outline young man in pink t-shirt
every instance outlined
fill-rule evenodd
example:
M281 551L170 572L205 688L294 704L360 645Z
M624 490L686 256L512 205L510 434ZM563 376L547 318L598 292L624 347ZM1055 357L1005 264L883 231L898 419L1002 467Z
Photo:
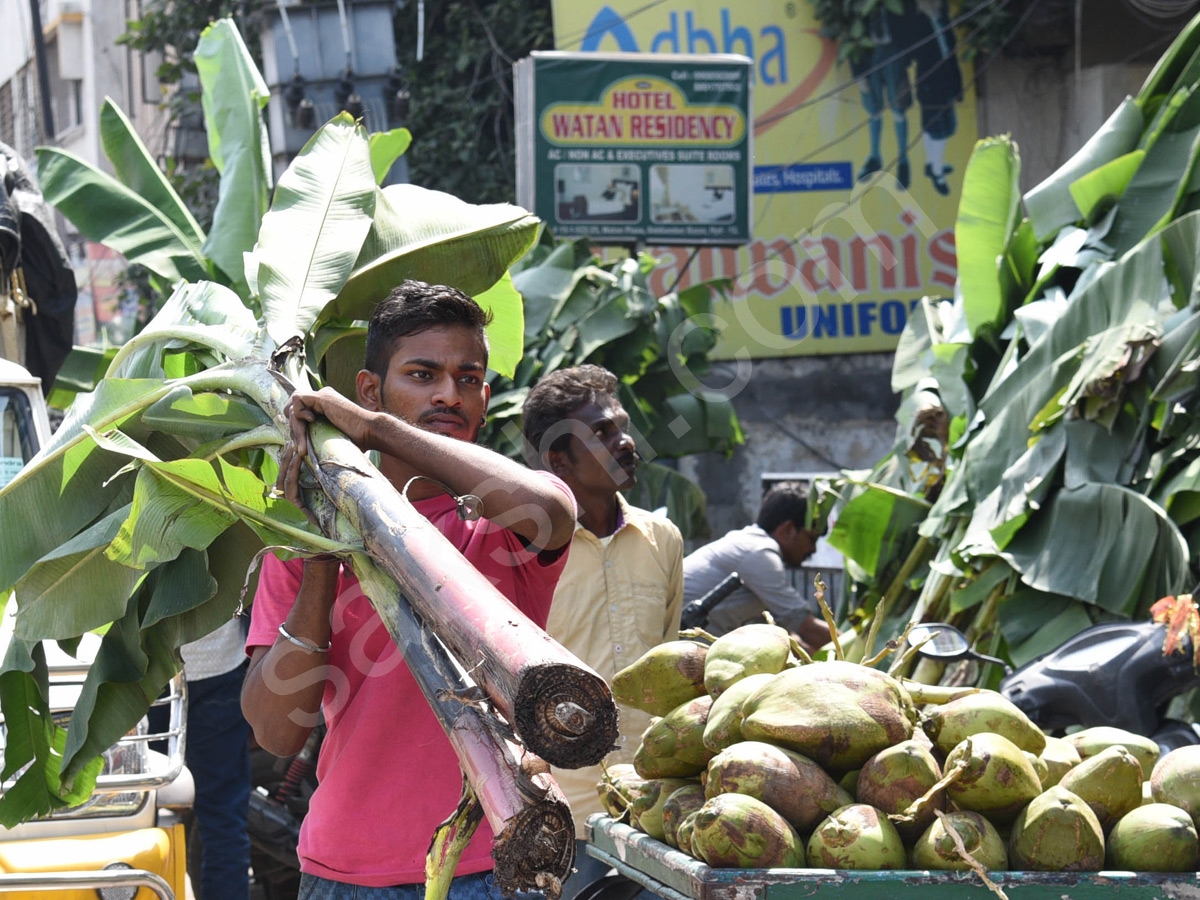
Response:
M261 746L280 757L298 752L322 713L328 727L318 764L318 785L301 831L302 900L419 898L423 894L424 858L435 826L456 808L462 777L454 752L380 620L351 574L333 560L281 561L270 555L264 562L246 647L251 659L241 706ZM491 392L484 379L488 356L485 311L456 289L405 281L378 306L369 323L365 367L357 376L358 405L331 390L294 393L291 404L293 443L285 450L280 476L286 494L296 502L307 424L322 415L363 448L381 452L380 471L399 489L420 474L441 482L456 493L479 495L487 517L467 523L458 519L454 499L426 479L413 482L406 492L415 505L510 601L543 627L574 528L575 508L569 489L558 479L534 472L475 444ZM478 900L497 895L490 882L492 835L484 822L463 855L450 894L451 900Z

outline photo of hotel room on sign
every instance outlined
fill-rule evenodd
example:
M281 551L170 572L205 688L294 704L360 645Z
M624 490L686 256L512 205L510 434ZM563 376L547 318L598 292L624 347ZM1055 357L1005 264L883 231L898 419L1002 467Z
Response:
M555 168L556 200L557 217L559 221L638 222L641 218L641 174L639 166L617 165L558 164Z
M736 210L735 199L734 170L732 166L678 165L654 165L650 171L650 200L651 220L656 224L672 222L705 223L725 223L734 221Z

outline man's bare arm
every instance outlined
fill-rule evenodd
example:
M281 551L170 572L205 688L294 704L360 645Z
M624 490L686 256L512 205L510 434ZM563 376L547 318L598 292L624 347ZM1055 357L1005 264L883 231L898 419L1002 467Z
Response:
M326 679L328 654L304 649L280 636L271 647L258 646L253 651L241 695L242 712L253 729L258 744L274 755L282 757L294 755L302 748L318 718ZM336 594L338 563L334 561L306 561L296 601L284 624L285 629L296 638L319 647L329 646L331 632L330 614Z
M484 447L430 433L386 413L369 411L329 388L315 393L295 392L291 407L293 438L299 452L291 456L280 475L286 491L295 491L302 457L307 446L307 425L321 414L363 450L376 450L402 461L406 466L445 483L458 494L474 494L482 500L486 517L523 538L532 547L541 550L557 550L569 543L575 529L574 512L567 496L536 473Z

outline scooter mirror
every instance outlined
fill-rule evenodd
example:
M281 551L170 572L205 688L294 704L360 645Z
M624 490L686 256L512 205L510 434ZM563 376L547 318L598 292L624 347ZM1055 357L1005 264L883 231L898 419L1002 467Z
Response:
M919 653L928 657L945 660L956 660L970 655L970 645L964 634L953 626L938 623L914 625L909 632L908 641L911 646L920 646Z
M1007 663L996 657L986 655L972 649L967 638L959 629L944 623L926 623L913 626L910 630L908 640L910 646L919 646L918 652L924 656L943 661L952 661L968 658L1001 666L1006 674L1011 674L1013 670Z

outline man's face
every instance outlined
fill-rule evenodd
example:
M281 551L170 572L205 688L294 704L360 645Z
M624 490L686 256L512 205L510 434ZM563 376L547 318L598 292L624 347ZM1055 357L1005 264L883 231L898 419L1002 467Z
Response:
M791 522L786 522L777 531L775 538L780 547L780 552L786 566L790 568L799 568L805 560L815 552L818 535L814 532L798 526Z
M440 325L395 340L385 379L365 370L359 373L358 387L360 403L367 409L387 412L424 430L467 441L474 441L481 427L490 396L490 388L486 381L487 350L483 338L473 329L456 325Z
M635 444L628 432L630 418L617 400L609 399L599 402L591 401L576 409L566 420L569 431L569 442L566 450L549 452L550 469L565 481L576 492L584 491L604 494L627 490L634 486L639 458L635 451Z

